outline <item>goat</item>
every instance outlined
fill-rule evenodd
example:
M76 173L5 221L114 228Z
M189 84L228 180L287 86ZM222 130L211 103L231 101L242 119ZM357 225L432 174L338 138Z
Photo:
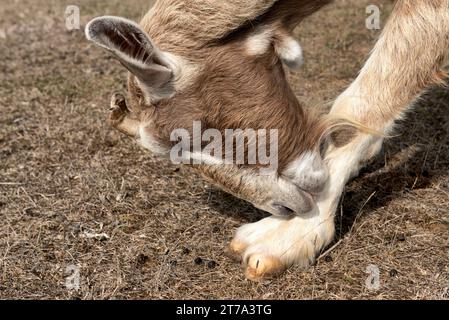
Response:
M137 139L146 148L158 154L168 154L174 142L169 139L171 132L181 127L192 133L194 121L200 121L204 129L213 128L223 132L227 129L279 129L279 168L270 174L259 174L252 166L226 165L209 162L195 167L221 188L274 215L238 229L229 249L231 255L243 261L246 277L254 280L277 275L293 264L308 266L320 251L331 242L334 236L334 215L340 196L349 177L356 174L362 162L375 155L381 147L382 138L367 131L358 131L339 145L333 143L327 148L325 162L320 153L321 144L332 123L329 119L338 119L342 113L363 128L387 134L393 125L423 89L434 83L441 83L443 74L440 70L447 56L449 0L418 1L412 5L405 0L398 0L392 16L370 58L357 79L337 100L328 118L317 117L304 112L288 84L282 63L294 68L301 64L301 49L291 35L292 31L305 17L331 2L330 0L252 0L213 1L164 0L156 3L139 24L117 17L102 17L92 20L86 27L87 38L112 53L130 72L128 80L128 102L122 95L114 95L111 102L110 123L119 130Z

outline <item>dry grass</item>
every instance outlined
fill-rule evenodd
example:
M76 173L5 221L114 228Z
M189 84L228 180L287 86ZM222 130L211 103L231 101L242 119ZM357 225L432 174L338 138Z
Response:
M241 268L223 256L223 249L232 236L234 229L244 223L256 220L261 214L248 205L210 187L190 171L157 160L105 125L105 109L110 93L123 88L125 72L102 52L91 47L84 39L82 31L68 33L64 27L65 1L28 0L3 2L0 8L0 173L0 298L86 298L103 299L178 298L361 299L375 298L424 299L442 298L449 283L449 92L437 88L425 96L401 127L399 136L388 143L383 152L347 189L338 219L339 237L331 251L306 272L293 268L277 280L258 284L245 281ZM341 0L309 19L297 32L306 53L306 66L291 78L299 97L310 105L326 105L351 81L362 64L378 33L364 29L366 0ZM146 8L149 1L95 1L79 0L83 24L95 15L116 14L138 19ZM81 267L81 290L71 293L64 287L68 264ZM379 266L381 273L381 288L373 293L365 288L366 267L372 264ZM110 238L88 238L89 233L106 233ZM384 19L392 1L382 1ZM194 263L197 257L202 257L202 264Z

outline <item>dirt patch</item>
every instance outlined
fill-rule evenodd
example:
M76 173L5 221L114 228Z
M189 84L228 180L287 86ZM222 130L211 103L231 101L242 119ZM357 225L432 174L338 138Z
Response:
M85 41L82 31L66 32L64 16L66 1L28 0L1 4L0 13L0 148L0 298L89 298L100 299L197 298L340 299L375 298L424 299L443 298L449 283L449 93L443 89L431 90L398 128L398 137L389 141L381 154L348 187L337 218L338 237L332 250L307 271L294 268L278 279L260 285L244 280L241 268L223 256L223 250L238 225L259 219L262 214L247 204L208 186L190 171L158 160L106 125L106 106L111 93L123 88L126 74L115 61ZM365 6L372 1L340 0L306 21L296 32L305 50L306 65L291 77L298 97L311 107L328 105L356 75L379 33L364 28ZM139 19L148 7L148 1L79 1L83 24L96 15L113 14ZM376 265L380 270L381 288L373 292L366 289L366 267ZM68 290L66 284L71 266L79 268L81 282L79 291ZM391 6L391 1L373 1L382 7L384 21Z

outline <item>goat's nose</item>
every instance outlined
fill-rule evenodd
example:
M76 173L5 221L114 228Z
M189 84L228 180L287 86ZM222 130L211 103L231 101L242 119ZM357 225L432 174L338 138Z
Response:
M271 206L277 211L278 214L276 215L288 217L292 216L296 214L294 210L290 208L280 204L275 203Z
M277 216L281 216L286 217L296 215L303 215L312 211L315 206L315 201L312 195L300 189L290 181L282 178L279 178L273 188L272 193L265 199L267 200L260 208Z
M304 192L298 192L295 196L282 199L282 200L279 199L272 202L270 206L272 208L271 213L278 216L288 217L291 216L298 215L300 216L308 213L312 211L315 205L314 200L312 196Z

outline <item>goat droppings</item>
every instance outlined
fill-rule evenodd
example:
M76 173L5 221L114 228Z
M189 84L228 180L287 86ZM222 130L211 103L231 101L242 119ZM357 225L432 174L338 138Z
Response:
M147 255L143 254L139 254L137 258L137 263L140 265L144 265L147 261L148 263L149 257Z
M396 269L393 269L389 271L390 278L391 277L397 277L399 273Z

